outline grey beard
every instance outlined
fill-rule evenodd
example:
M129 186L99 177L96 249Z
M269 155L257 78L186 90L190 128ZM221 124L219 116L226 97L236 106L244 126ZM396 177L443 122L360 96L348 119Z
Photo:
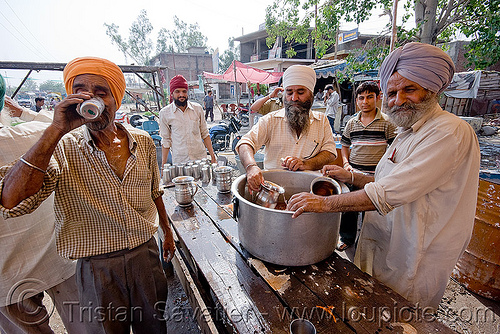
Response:
M100 131L106 129L109 125L111 121L110 120L109 114L106 109L105 109L102 114L98 120L94 122L90 122L85 124L89 130L96 131Z
M429 91L422 101L418 103L411 102L409 101L400 106L389 107L386 99L384 105L384 109L390 121L396 125L405 129L409 128L413 125L425 115L434 107L437 102L437 95Z
M289 101L285 99L284 104L286 117L289 124L290 129L294 132L298 134L307 132L309 125L309 112L312 105L312 99L305 102L295 102Z

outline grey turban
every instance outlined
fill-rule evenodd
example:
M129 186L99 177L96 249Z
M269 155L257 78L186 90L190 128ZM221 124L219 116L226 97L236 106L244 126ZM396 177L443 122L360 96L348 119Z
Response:
M451 58L443 51L439 48L428 44L413 42L400 47L392 52L386 57L381 66L379 72L382 89L384 94L387 94L387 86L390 76L396 71L403 77L418 84L424 88L438 94L445 90L450 83L454 75L455 67Z

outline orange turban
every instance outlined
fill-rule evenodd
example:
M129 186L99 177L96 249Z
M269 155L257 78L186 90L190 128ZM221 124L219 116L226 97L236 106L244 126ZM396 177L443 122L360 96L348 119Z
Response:
M69 95L73 93L72 89L74 80L76 76L84 74L94 74L103 77L107 82L110 87L111 92L115 100L118 110L124 96L126 85L125 79L122 71L117 65L110 61L105 59L94 57L81 57L68 62L63 71L63 78L66 91Z

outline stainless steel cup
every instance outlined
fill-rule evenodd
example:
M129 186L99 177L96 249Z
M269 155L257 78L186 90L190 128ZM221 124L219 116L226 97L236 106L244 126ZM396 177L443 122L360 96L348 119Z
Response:
M212 175L211 175L213 183L214 185L216 182L216 177L215 170L218 166L218 164L216 163L212 163L211 166L211 171Z
M178 203L180 207L186 207L191 205L194 197L198 189L193 177L189 176L178 176L172 180L175 186L175 198Z
M309 321L305 319L296 319L291 322L290 327L290 333L293 334L316 334L316 329L314 325Z
M179 176L183 176L184 174L184 169L183 171L184 165L182 164L176 164L176 175Z
M187 165L183 167L184 176L193 176L193 169L191 165Z
M197 180L201 178L201 166L202 165L194 163L196 164L193 164L192 169L193 171L192 176Z
M255 203L261 206L268 208L274 209L277 205L279 196L285 194L285 189L279 185L275 183L265 180L262 185L260 189L256 196Z
M211 178L211 174L210 167L206 166L204 168L203 166L201 171L202 177L202 182L205 183L209 183Z
M323 196L329 196L342 193L342 191L339 184L330 177L319 176L311 181L310 192L313 194Z
M173 166L173 165L169 167L170 173L170 175L172 179L176 177L177 176L179 176L176 173L176 166Z
M218 191L222 193L227 193L231 191L232 179L232 168L227 166L218 166L220 167L215 168L215 172L216 184Z
M163 170L162 175L162 179L164 186L172 181L171 172L170 174L170 169L169 167L165 167Z

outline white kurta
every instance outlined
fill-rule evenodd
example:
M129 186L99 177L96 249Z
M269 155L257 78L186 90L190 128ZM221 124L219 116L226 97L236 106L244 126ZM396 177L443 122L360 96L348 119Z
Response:
M21 217L7 219L0 218L0 307L16 303L21 299L25 299L59 284L75 274L75 262L61 257L56 251L55 234L55 219L53 206L54 196L51 196L32 213ZM32 147L40 137L49 124L35 121L11 127L0 128L0 167L17 159ZM24 117L25 110L21 119L38 119L46 116L34 117Z
M180 109L172 102L160 111L160 115L159 128L162 139L162 146L171 149L172 159L174 164L197 160L207 157L207 152L203 141L209 134L204 116L204 112L201 106L197 103L188 101L187 106L184 112Z
M450 275L456 263L468 244L473 228L477 195L480 154L478 140L472 128L464 121L436 105L435 109L411 128L399 134L380 161L375 171L375 181L366 185L364 189L378 211L366 212L355 259L356 265L405 297L423 307L428 306L437 307L443 295Z

